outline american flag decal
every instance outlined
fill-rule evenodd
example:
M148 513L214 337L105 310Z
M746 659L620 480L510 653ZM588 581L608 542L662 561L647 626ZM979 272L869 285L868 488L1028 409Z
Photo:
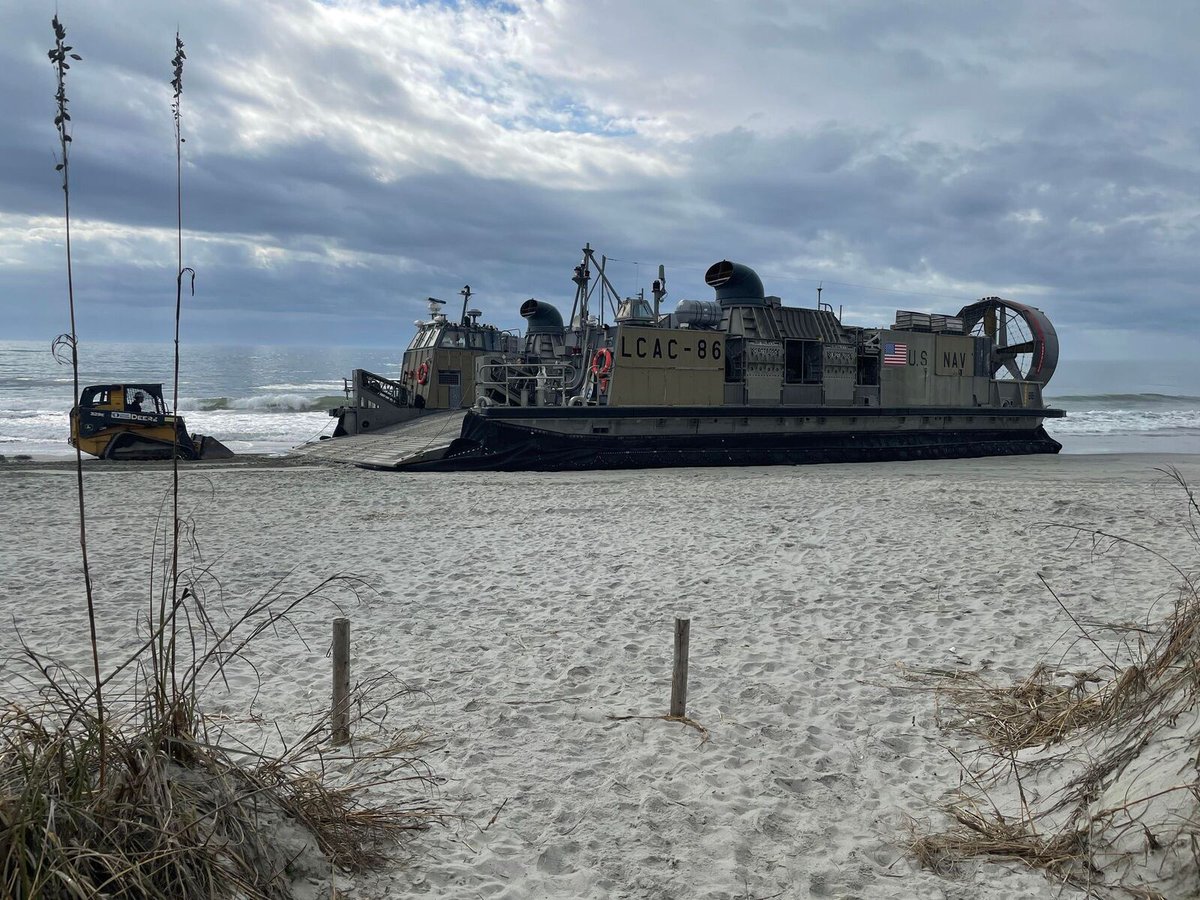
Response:
M883 363L886 365L907 365L907 345L900 343L890 343L884 343L884 350Z

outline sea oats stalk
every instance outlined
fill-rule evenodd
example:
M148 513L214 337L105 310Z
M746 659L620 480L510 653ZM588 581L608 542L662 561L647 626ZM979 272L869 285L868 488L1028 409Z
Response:
M179 702L175 663L176 643L176 614L183 599L179 593L179 572L178 567L180 531L179 502L178 442L180 333L182 294L182 281L185 273L191 273L193 294L195 273L193 269L183 266L182 249L182 161L181 98L183 89L184 45L177 30L175 37L175 54L172 60L173 76L171 83L173 90L172 109L176 148L177 204L177 288L175 314L173 388L172 406L176 417L173 439L172 522L172 543L170 588L171 606L168 644L164 647L161 643L158 663L163 667L156 675L156 685L165 706L166 677L169 669L172 690L171 705ZM166 590L160 607L160 625L165 624L166 610Z
M65 29L56 15L51 21L55 37L55 45L47 54L56 71L57 85L56 95L57 113L54 120L60 143L60 158L55 170L61 172L64 197L64 211L70 333L54 343L56 347L69 346L73 378L73 403L79 399L79 371L71 247L69 178L69 152L72 141L66 91L66 73L71 68L67 58L79 61L81 57L65 42L66 34ZM104 739L104 712L99 663L94 597L88 558L85 497L83 484L82 451L76 441L76 467L81 551L95 683L95 698L102 748ZM100 783L104 782L105 772L103 761L105 754L101 749Z

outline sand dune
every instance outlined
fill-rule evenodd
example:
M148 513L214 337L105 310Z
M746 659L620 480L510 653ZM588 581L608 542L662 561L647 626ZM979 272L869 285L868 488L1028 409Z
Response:
M906 668L958 667L1020 677L1051 652L1054 664L1082 665L1095 648L1057 643L1073 626L1037 578L1040 571L1075 613L1096 620L1142 619L1176 577L1164 564L1135 552L1099 555L1062 525L1100 527L1182 556L1187 546L1180 497L1153 468L1169 462L1200 483L1200 458L1129 455L1002 459L831 466L552 474L400 475L347 468L261 464L187 469L182 486L201 552L233 610L280 579L301 591L336 571L360 576L376 590L359 601L346 594L356 678L387 671L422 690L393 720L426 729L437 747L428 760L444 781L443 803L462 818L421 837L393 870L355 880L348 896L727 898L1045 898L1077 896L1018 866L975 862L952 877L920 869L904 852L906 816L939 824L938 802L960 779L950 748L970 744L937 728L933 698L903 676ZM15 624L2 632L5 656L24 641L69 661L86 661L72 473L63 467L0 466L0 599ZM86 482L105 652L134 646L134 619L145 606L154 537L170 476L164 468L92 465ZM297 633L265 637L254 650L262 688L248 671L208 696L209 708L242 717L249 708L288 727L327 704L329 607L314 603L296 617ZM667 709L673 621L678 615L692 618L689 713L709 734L655 718Z

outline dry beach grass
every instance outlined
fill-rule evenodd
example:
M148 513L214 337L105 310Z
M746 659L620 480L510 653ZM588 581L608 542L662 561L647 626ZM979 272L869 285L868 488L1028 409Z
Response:
M1194 895L1200 876L1200 594L1196 563L1200 553L1200 505L1183 475L1173 467L1162 473L1178 486L1187 520L1179 526L1193 543L1188 565L1170 561L1150 546L1101 531L1081 531L1098 554L1130 549L1158 558L1176 577L1177 595L1168 616L1139 626L1087 627L1076 620L1074 638L1094 647L1098 660L1094 669L1069 671L1041 662L1028 677L1004 687L974 673L927 673L946 682L939 687L949 726L981 738L985 748L962 765L967 777L963 791L946 807L959 829L915 838L912 849L925 864L937 867L979 855L1006 856L1026 862L1099 897L1130 897L1160 900Z
M424 828L440 814L428 798L434 777L421 762L421 739L382 730L385 708L402 700L408 690L379 678L361 686L355 703L363 717L359 730L385 736L384 744L358 751L329 747L329 722L324 716L272 745L247 743L247 731L205 711L204 698L210 686L253 672L251 648L287 627L294 611L355 585L348 579L330 578L311 591L289 592L279 584L231 618L207 605L214 586L210 567L184 567L176 628L162 627L171 617L147 616L130 652L111 668L102 683L107 698L103 719L94 708L95 685L26 645L4 664L4 705L0 712L0 892L12 898L96 897L133 898L228 896L278 898L297 896L297 884L336 885L336 873L380 865L403 834ZM368 787L390 786L392 800L371 802ZM164 647L172 662L163 666Z

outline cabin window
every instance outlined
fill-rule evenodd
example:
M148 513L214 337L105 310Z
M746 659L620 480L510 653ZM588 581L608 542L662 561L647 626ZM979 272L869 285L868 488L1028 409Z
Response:
M880 362L877 356L860 356L857 361L857 373L856 384L862 386L875 386L879 385Z
M484 349L484 335L478 332L470 332L468 335L469 347L473 349L481 350Z
M450 348L457 348L465 347L466 343L463 332L457 328L447 328L443 330L443 336L440 342L440 346Z
M81 405L86 406L108 405L109 401L109 391L105 388L93 388L84 392Z
M788 340L785 344L785 382L792 384L819 384L822 380L823 345L820 341Z
M125 388L124 395L124 410L128 412L155 414L165 412L165 405L159 397L139 386L130 386Z

